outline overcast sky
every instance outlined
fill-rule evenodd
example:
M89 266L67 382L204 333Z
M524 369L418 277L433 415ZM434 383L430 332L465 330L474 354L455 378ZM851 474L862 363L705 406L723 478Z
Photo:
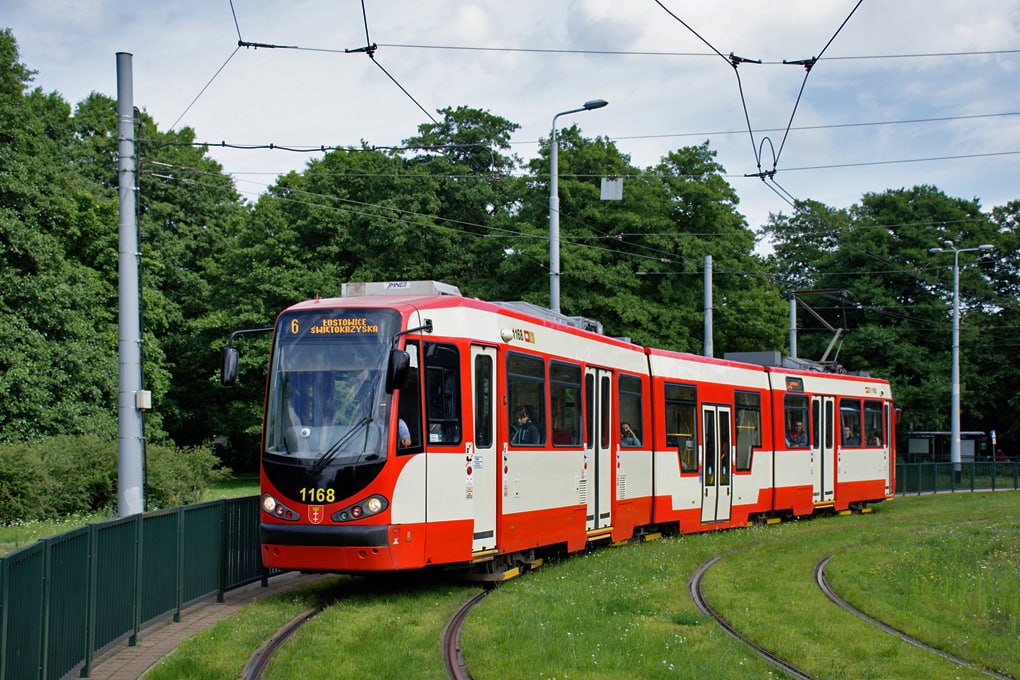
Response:
M790 212L790 206L759 179L743 175L759 171L733 67L718 53L765 61L739 65L747 112L758 145L766 135L778 151L804 79L804 67L777 63L823 55L811 71L778 163L777 183L792 196L846 208L866 193L930 183L955 197L980 199L986 211L1020 196L1020 0L872 0L698 1L661 0L674 16L653 0L364 0L368 38L378 46L374 59L427 111L460 106L484 109L519 124L512 150L526 160L537 154L537 139L548 136L553 115L597 97L610 101L608 108L559 118L561 124L577 123L586 136L607 136L639 167L654 165L668 150L709 140L741 200L739 209L756 229L774 212ZM162 128L192 126L198 140L244 144L317 145L395 145L416 134L427 115L364 53L343 53L368 44L361 0L227 0L0 0L0 25L14 29L23 62L36 71L35 84L46 91L58 91L73 105L93 91L116 97L115 53L133 53L135 105L151 114ZM309 156L278 151L210 151L252 200L280 173L302 168ZM296 47L304 49L238 49L240 40ZM765 142L761 169L771 170L774 157ZM203 94L190 104L222 66Z

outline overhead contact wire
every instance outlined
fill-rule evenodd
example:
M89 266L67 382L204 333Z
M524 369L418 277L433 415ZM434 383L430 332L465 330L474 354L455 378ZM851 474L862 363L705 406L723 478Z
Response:
M859 0L854 7L819 53L810 59L789 63L799 63L805 67L805 74L786 129L779 149L774 158L773 171L777 169L779 159L781 155L805 88L809 76L814 65L824 54L863 2L863 0Z

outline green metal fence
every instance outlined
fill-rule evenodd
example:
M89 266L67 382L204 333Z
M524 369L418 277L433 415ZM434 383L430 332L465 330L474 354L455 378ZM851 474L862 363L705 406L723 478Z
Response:
M258 496L252 496L168 509L95 524L42 540L0 559L0 680L59 679L79 669L82 677L89 677L94 657L114 643L127 638L133 645L141 627L157 618L170 615L178 621L183 607L215 593L221 601L225 591L269 577L261 564L258 539Z
M1020 462L989 462L963 462L958 465L949 462L931 463L905 463L896 465L896 491L898 495L966 491L1020 489Z

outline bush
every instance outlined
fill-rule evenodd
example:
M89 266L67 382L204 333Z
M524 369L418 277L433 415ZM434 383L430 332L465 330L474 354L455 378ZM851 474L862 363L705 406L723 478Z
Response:
M148 504L149 508L170 507L182 504L199 502L205 490L212 484L230 478L231 469L217 467L220 462L210 446L202 446L175 448L152 444L147 445L147 473Z
M117 502L118 456L117 444L94 435L60 436L37 442L20 442L0 444L0 524L22 521L55 519L66 515L113 508ZM199 501L207 487L230 476L230 469L217 467L219 462L209 446L174 448L150 443L147 447L147 508L167 507Z

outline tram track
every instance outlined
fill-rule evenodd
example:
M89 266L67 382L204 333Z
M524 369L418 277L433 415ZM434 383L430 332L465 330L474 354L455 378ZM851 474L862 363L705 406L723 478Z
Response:
M702 613L711 617L732 637L742 642L753 649L769 663L776 667L791 677L800 680L816 680L812 676L741 633L724 617L707 602L702 591L702 581L705 574L723 556L716 556L700 564L688 581L688 589L697 606Z
M243 669L240 677L244 680L261 680L273 656L286 641L303 625L314 618L325 609L326 605L324 604L304 611L282 627L261 647L250 657Z
M834 555L830 554L820 560L816 565L814 570L816 583L826 596L838 606L899 639L926 651L936 654L956 664L977 670L991 677L1003 680L1013 680L1012 676L1004 675L992 670L985 668L974 662L958 657L943 650L923 642L869 615L856 607L841 597L833 590L826 577L826 567Z
M460 634L462 626L470 610L482 600L491 591L483 590L474 595L461 605L446 624L442 633L441 646L445 667L451 680L471 680L471 676L466 665L460 643Z

